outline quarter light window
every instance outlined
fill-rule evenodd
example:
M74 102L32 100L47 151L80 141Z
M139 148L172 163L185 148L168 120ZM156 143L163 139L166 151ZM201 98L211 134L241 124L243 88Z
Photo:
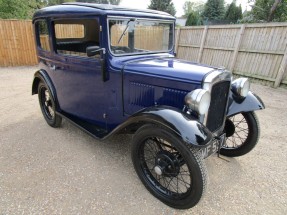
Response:
M50 49L49 40L49 36L47 22L45 21L37 21L36 26L38 33L38 46L43 50L48 51L52 50Z

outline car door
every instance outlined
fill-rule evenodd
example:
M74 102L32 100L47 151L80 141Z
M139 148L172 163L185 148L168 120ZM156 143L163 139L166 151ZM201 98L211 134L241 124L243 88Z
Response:
M99 19L95 17L96 18L82 19L57 19L52 22L52 32L54 52L54 59L50 66L52 80L55 86L60 109L64 112L91 122L104 126L105 124L105 120L103 116L105 112L106 102L105 98L106 87L105 82L102 81L102 57L100 53L97 55L89 58L86 53L86 47L96 46L101 47L100 34L100 28Z

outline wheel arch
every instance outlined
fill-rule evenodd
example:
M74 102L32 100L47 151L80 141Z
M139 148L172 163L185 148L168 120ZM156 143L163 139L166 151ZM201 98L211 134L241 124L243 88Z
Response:
M55 101L56 109L58 109L58 102L57 97L56 90L53 84L51 79L48 74L45 70L39 69L41 70L36 71L34 75L34 78L32 84L32 95L38 94L38 87L40 82L44 82L48 87L51 93L51 95L54 101Z
M196 147L203 147L207 145L212 138L212 133L202 124L195 119L179 110L175 108L167 106L158 106L146 108L129 117L126 121L113 130L108 136L119 132L134 133L140 128L144 125L148 124L152 124L160 126L165 128L179 137L186 143Z

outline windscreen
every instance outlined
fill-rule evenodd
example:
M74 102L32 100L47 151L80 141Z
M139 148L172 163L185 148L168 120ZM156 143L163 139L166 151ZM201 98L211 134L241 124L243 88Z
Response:
M128 55L145 53L154 52L167 52L172 49L173 45L173 22L171 22L160 20L154 20L120 19L109 19L109 31L110 49L114 55Z

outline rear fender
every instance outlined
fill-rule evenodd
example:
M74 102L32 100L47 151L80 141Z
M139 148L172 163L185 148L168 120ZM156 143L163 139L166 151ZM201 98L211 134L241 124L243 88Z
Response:
M228 117L234 115L238 113L244 112L248 112L253 111L265 109L265 106L263 102L260 97L250 91L249 92L248 94L244 99L236 97L233 93L230 93L229 101L229 105L228 109L227 114Z
M186 143L196 147L203 147L207 145L212 138L212 133L202 124L195 119L179 110L175 108L167 106L157 106L155 107L150 107L142 110L128 118L125 122L113 130L108 136L125 129L136 128L132 131L134 131L143 125L149 123L158 125L164 127L168 129L182 139Z
M39 71L35 72L34 77L32 84L32 95L37 94L38 94L38 88L39 84L41 81L45 83L46 83L49 88L52 95L51 95L56 104L56 109L58 106L57 98L56 93L56 91L54 86L48 74L45 70L37 70Z

